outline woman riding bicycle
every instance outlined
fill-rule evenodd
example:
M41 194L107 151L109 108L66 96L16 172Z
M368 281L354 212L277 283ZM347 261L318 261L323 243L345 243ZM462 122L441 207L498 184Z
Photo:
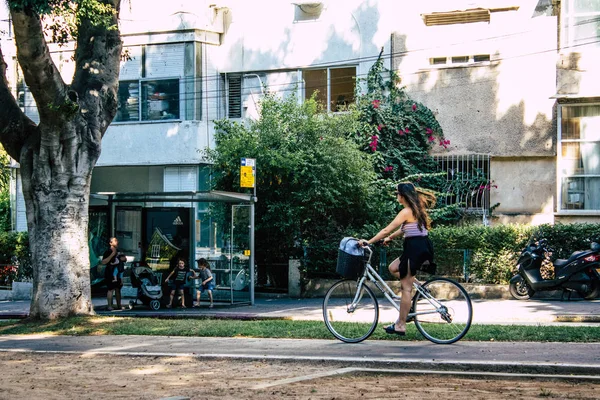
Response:
M386 333L392 334L405 335L406 329L406 321L411 305L411 293L417 269L426 262L433 263L434 256L432 243L428 237L428 230L430 226L430 220L426 210L426 206L432 206L435 202L435 197L429 193L416 189L412 183L398 183L396 194L398 200L404 207L389 225L384 228L368 241L363 239L358 242L363 246L375 243L383 239L383 244L387 245L390 241L399 236L404 236L404 244L402 256L394 260L389 266L389 270L392 275L400 279L402 293L398 320L392 325L385 327Z

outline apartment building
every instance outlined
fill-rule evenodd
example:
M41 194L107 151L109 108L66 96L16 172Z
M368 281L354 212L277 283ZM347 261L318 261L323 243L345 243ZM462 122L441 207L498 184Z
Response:
M559 4L559 48L557 64L557 82L555 98L557 102L557 179L556 183L557 215L561 220L600 221L600 83L597 78L600 71L600 1L562 0Z
M262 1L220 0L215 2L184 0L174 2L132 0L122 5L121 30L128 57L121 65L118 114L103 139L102 154L93 173L91 207L92 227L107 225L131 255L152 251L149 247L157 226L169 242L193 259L227 245L221 235L228 227L217 227L209 217L210 199L229 202L248 201L232 197L197 197L208 189L209 169L202 150L213 146L213 120L223 118L243 120L257 116L259 102L266 90L283 95L295 94L300 102L318 90L318 98L331 113L354 101L356 78L364 78L383 47L387 67L397 69L410 96L433 109L452 145L439 156L441 167L450 173L477 169L496 185L476 206L482 209L499 202L493 223L521 222L592 221L600 215L599 191L594 189L598 176L598 139L596 124L600 88L593 78L598 47L598 7L581 0L529 0L431 1L413 4L388 0L370 1ZM53 54L66 80L73 74L69 48L53 48ZM35 120L35 105L17 74L14 87L24 109ZM16 230L26 230L23 204L16 179Z

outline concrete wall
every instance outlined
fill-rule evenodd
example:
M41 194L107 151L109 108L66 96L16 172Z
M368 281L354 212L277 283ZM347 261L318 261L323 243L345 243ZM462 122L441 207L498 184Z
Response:
M556 163L554 157L520 157L510 158L494 157L491 162L490 173L491 180L499 187L491 191L491 204L501 203L494 213L495 217L491 223L527 223L538 224L554 222L554 212L556 205Z
M557 23L555 17L531 17L536 2L527 1L518 11L492 13L491 22L426 27L417 12L408 14L409 21L398 23L403 28L393 34L394 68L399 71L409 95L434 110L447 138L451 139L450 154L484 153L502 157L555 155L555 132L553 112L554 100L550 98L555 93L555 56ZM458 66L436 67L429 64L430 57L472 55L489 54L491 58L489 62L472 63L462 67Z
M323 1L324 7L317 19L310 21L295 21L296 6L291 2L230 0L224 3L231 7L225 32L220 48L215 53L215 60L221 72L256 71L306 67L312 65L329 66L341 63L357 64L359 68L358 74L364 76L374 60L363 58L376 56L383 46L385 52L389 53L389 36L393 22L385 12L393 2L351 0L342 2L336 1ZM394 10L399 13L400 8L395 5Z
M412 6L413 10L404 14L392 39L395 66L409 95L433 110L451 144L448 150L438 149L433 150L440 155L471 154L475 153L491 155L490 179L499 187L491 190L491 204L501 203L494 213L499 217L494 222L552 223L556 201L556 132L555 101L551 98L555 92L555 57L557 22L556 17L541 16L532 18L537 1L521 1L517 11L492 12L490 22L435 26L426 26L421 16L424 12L449 11L462 8L451 2ZM462 64L431 65L429 59L438 57L471 56L490 54L490 61ZM485 6L495 7L518 5L499 1L493 1Z
M597 79L600 73L600 63L597 62L600 58L600 49L590 46L580 46L574 49L562 49L557 61L557 94L562 95L577 95L580 97L585 97L600 98L600 80Z
M208 130L205 123L198 121L179 121L171 122L129 124L114 124L109 127L102 142L102 154L96 166L139 165L199 164L203 159L201 152L209 143Z

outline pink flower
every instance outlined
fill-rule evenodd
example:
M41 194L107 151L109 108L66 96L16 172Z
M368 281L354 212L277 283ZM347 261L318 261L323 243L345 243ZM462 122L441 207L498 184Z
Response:
M431 128L426 128L426 134L431 135L433 134L433 132Z
M406 134L410 133L410 130L407 128L406 127L404 131Z
M440 139L439 144L441 146L447 149L447 148L450 143L450 141L448 140L444 140Z
M428 138L429 142L434 142L435 140L436 139L432 136L429 136Z
M417 107L416 103L415 102L412 106L412 110L415 111L416 111Z
M388 166L384 168L385 173L386 172L389 172L394 170L394 167L392 166Z
M374 153L377 149L378 141L378 137L375 135L374 134L371 138L372 140L369 146Z
M380 104L380 100L374 100L373 99L372 104L375 109L378 109Z
M377 126L377 130L380 131L383 129L384 125L380 124Z
M399 131L398 129L398 134L402 136L406 133L400 129Z

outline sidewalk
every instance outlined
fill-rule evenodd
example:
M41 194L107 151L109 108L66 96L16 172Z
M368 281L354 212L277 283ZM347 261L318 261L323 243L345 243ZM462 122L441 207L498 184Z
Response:
M512 324L591 325L600 327L600 300L587 301L581 300L562 301L554 299L544 299L523 301L500 299L473 299L473 324ZM200 308L150 310L141 305L132 310L127 310L109 312L105 310L106 306L106 298L94 298L93 301L96 312L100 315L108 315L134 317L183 318L262 319L322 320L322 298L294 299L288 297L270 298L257 297L254 305L228 305L216 303L214 308L209 309L206 303ZM0 319L28 317L29 301L0 301ZM394 321L398 312L386 302L380 301L380 322ZM128 304L128 299L124 299L123 304Z

